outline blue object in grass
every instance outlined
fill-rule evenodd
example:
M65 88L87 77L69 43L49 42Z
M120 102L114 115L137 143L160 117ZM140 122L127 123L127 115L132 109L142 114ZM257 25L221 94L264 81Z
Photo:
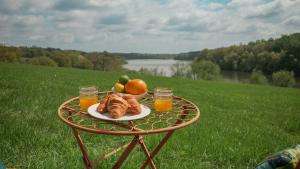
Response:
M300 163L300 145L297 145L290 148L284 150L273 155L269 157L253 169L296 169L297 164Z
M0 161L0 169L6 169L3 163Z

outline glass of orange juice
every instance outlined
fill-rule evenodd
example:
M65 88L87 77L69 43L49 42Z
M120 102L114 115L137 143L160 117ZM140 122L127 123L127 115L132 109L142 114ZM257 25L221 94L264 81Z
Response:
M83 87L80 87L79 92L80 108L82 109L86 109L90 106L97 103L98 99L98 91L96 87L94 86L87 86Z
M172 110L172 104L173 90L168 88L164 88L158 87L160 88L156 88L154 92L154 108L156 111L163 112L167 112Z

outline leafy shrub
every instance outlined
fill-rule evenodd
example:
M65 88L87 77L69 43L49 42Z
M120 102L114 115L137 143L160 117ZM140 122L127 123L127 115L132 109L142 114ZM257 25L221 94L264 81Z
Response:
M77 57L73 57L73 67L85 69L93 69L94 66L91 61L84 57L85 56L79 55Z
M0 43L0 62L19 62L20 58L20 56L17 48L15 47L4 46L4 45Z
M123 70L122 65L126 64L127 62L122 57L106 52L101 53L97 52L93 52L93 53L86 54L85 57L93 63L93 69L97 70L108 71L121 71Z
M191 78L192 74L192 70L190 64L181 63L177 63L171 66L172 76L174 77L178 77Z
M276 72L272 74L273 84L277 86L286 87L290 87L294 86L296 82L295 83L294 73L292 72L282 70L277 72Z
M267 84L268 82L267 78L266 78L262 72L263 71L253 71L250 77L250 82L256 84Z
M159 76L165 76L165 73L161 68L160 72L158 68L151 68L153 69L149 68L150 69L142 67L141 69L140 67L139 73L150 75Z
M70 57L61 55L62 54L56 53L58 54L53 55L52 54L50 58L56 62L59 67L71 67L72 65L72 63Z
M21 59L16 55L16 53L11 52L7 52L5 53L1 53L0 56L0 62L17 62Z
M194 78L199 79L210 80L214 80L219 79L220 75L220 67L216 64L210 61L204 60L200 60L193 62L191 68L192 66L192 70L194 77Z
M45 56L41 56L43 57L35 57L29 60L29 63L34 65L38 65L53 66L57 66L56 62L55 62L51 59Z

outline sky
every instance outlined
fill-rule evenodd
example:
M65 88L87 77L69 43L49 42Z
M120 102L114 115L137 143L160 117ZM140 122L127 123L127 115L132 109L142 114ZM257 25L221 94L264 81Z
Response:
M19 46L35 46L88 51L128 52L151 53L177 53L191 51L197 51L206 48L214 48L253 41L264 38L279 37L283 34L288 34L300 32L300 0L173 0L56 0L49 1L39 0L0 0L0 42L10 45Z

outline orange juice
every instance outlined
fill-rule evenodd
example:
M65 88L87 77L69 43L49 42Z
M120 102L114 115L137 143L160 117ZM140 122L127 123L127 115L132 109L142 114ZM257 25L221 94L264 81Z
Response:
M170 99L155 99L154 104L154 109L157 111L166 112L172 110L172 100Z
M80 97L80 106L82 109L86 109L90 106L97 103L98 99L97 96L92 97L88 96L83 96L85 97Z
M98 92L96 87L94 86L88 86L84 87L80 87L79 94L80 106L82 109L86 109L90 106L97 103L98 99Z

